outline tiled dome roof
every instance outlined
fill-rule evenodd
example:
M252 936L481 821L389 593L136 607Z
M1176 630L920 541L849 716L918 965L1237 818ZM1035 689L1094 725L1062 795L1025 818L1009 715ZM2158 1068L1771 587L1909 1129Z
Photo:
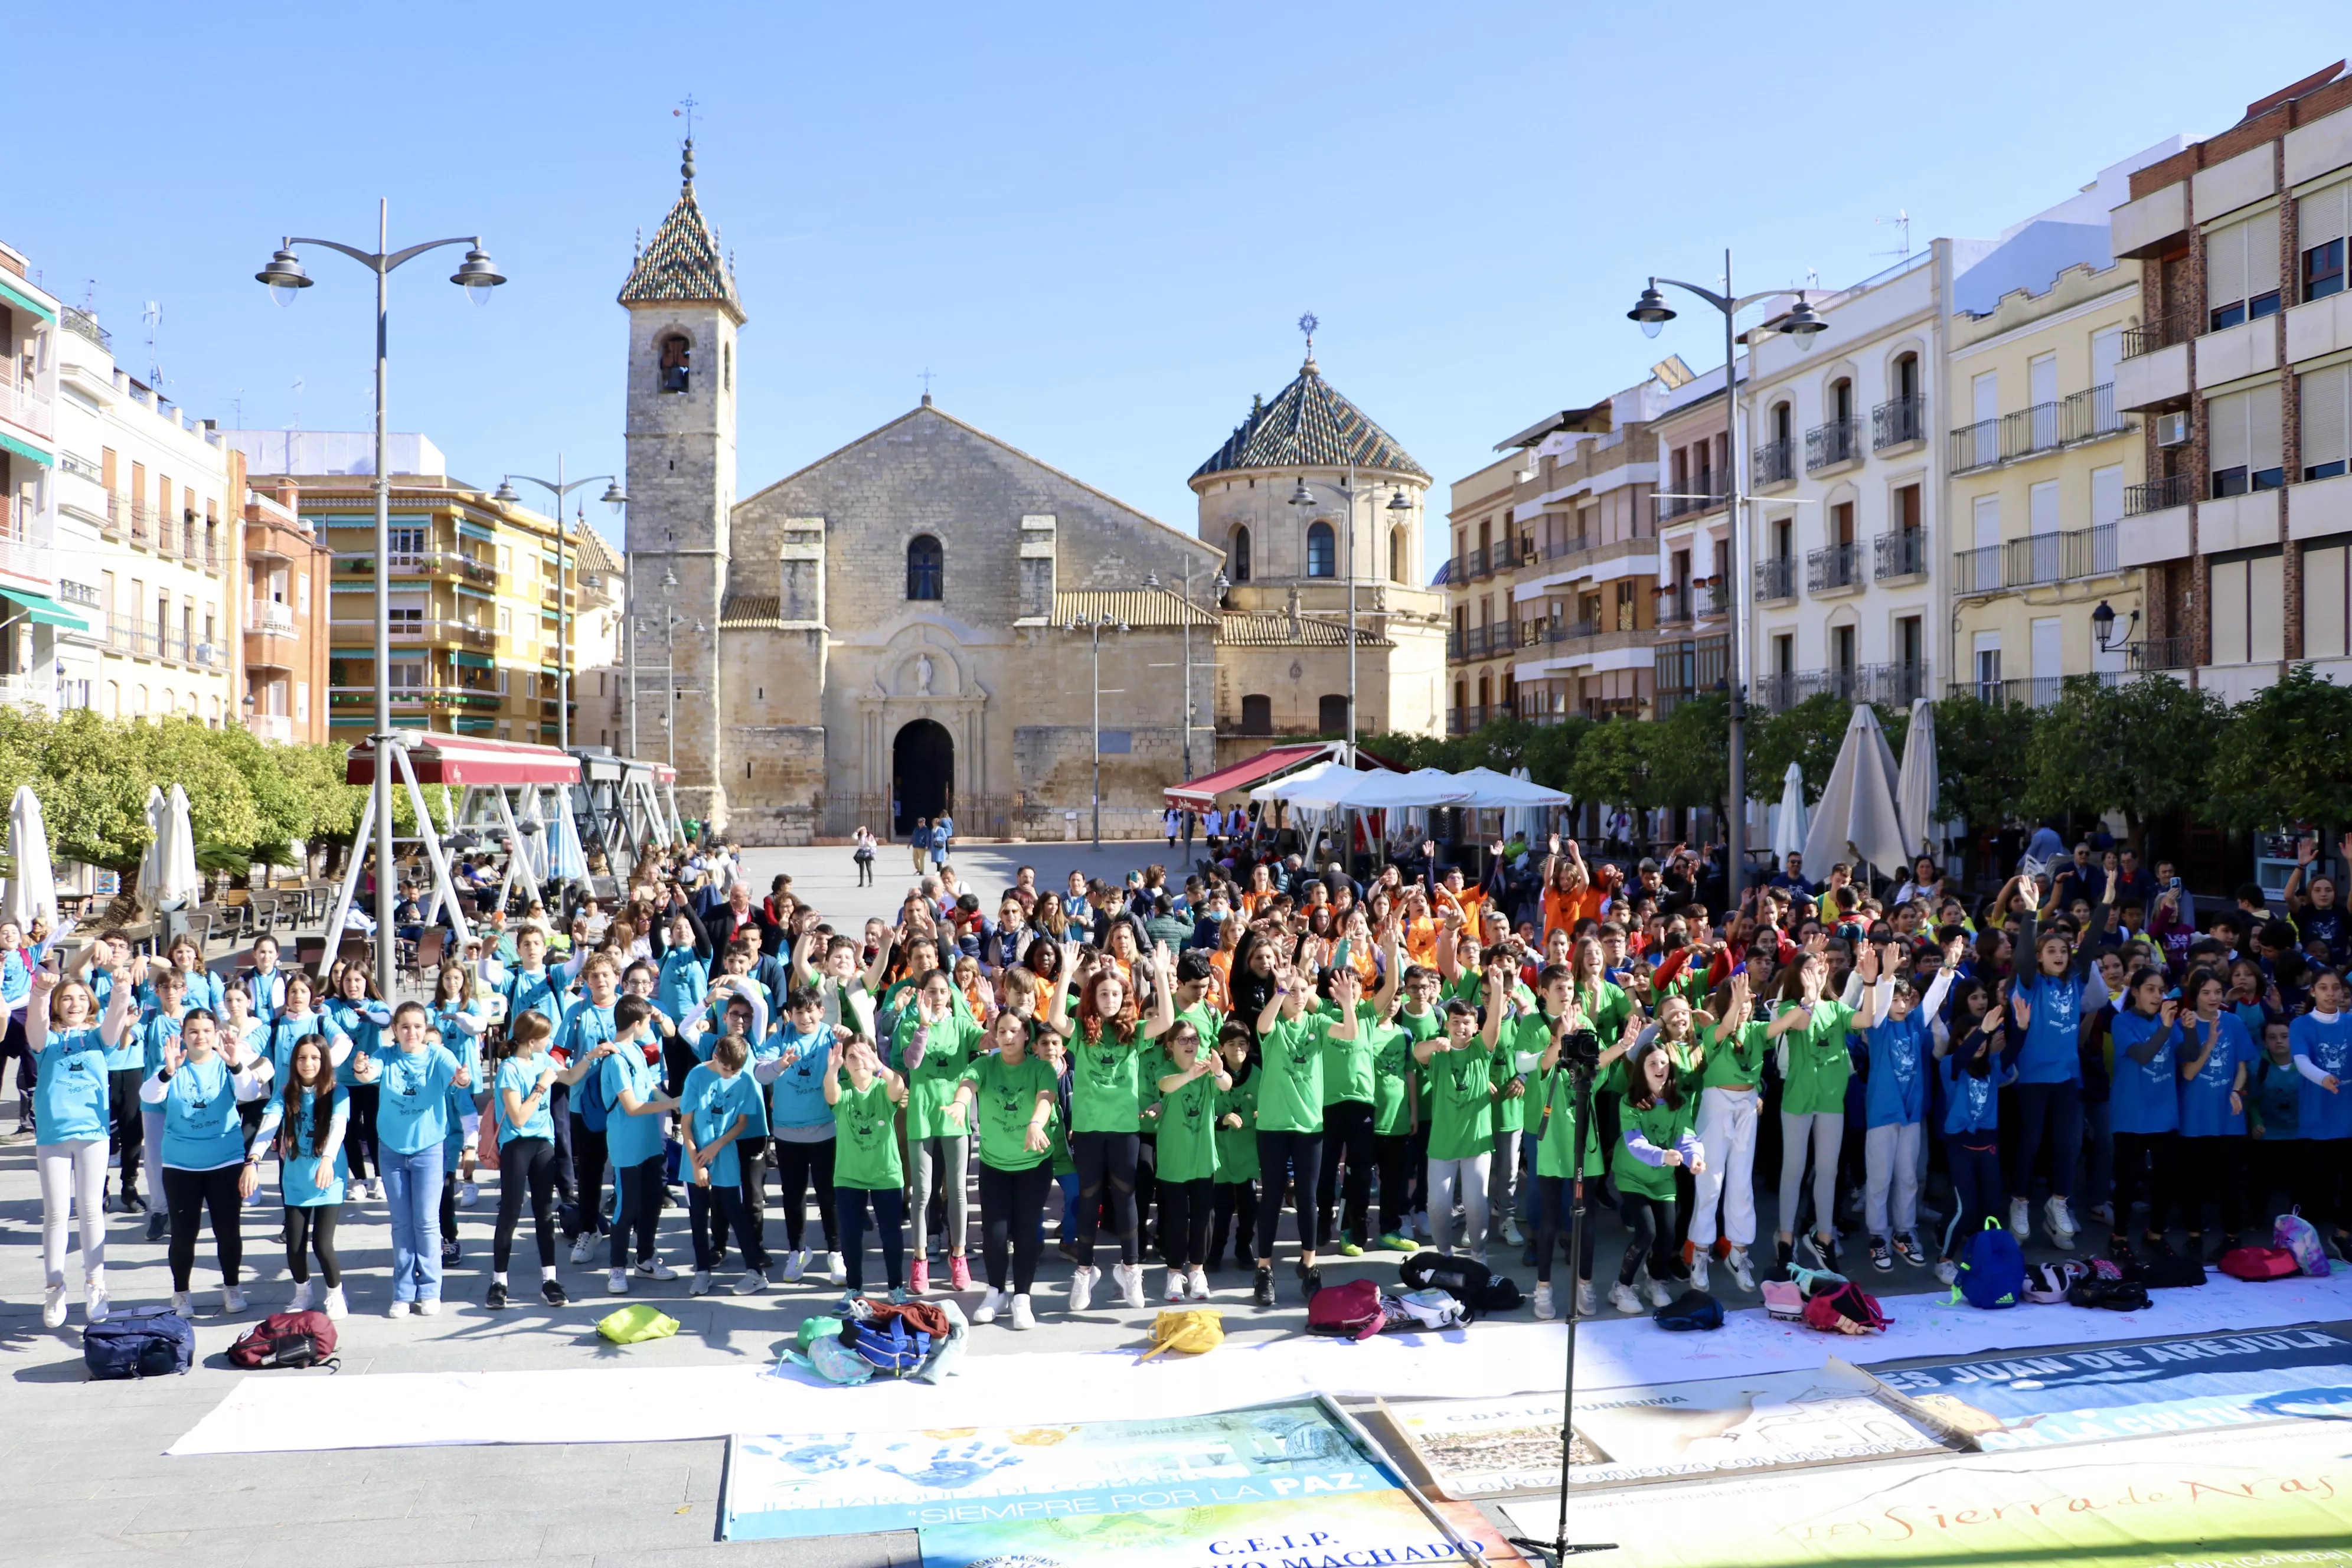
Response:
M1191 476L1195 480L1216 473L1241 469L1357 467L1428 479L1428 474L1383 430L1325 381L1310 353L1298 376L1270 402L1256 405L1229 439Z
M624 304L664 301L720 303L728 309L739 325L746 319L731 274L715 236L700 210L695 195L692 143L688 142L682 166L683 188L678 199L650 241L641 251L617 300Z

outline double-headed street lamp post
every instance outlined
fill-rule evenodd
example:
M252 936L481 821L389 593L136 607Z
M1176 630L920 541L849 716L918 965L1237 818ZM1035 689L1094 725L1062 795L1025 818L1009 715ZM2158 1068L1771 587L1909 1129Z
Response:
M1727 642L1726 680L1728 693L1727 857L1725 909L1737 911L1745 866L1746 763L1744 736L1746 700L1743 668L1749 584L1746 556L1748 494L1742 479L1745 449L1739 429L1735 315L1749 306L1795 294L1797 303L1769 329L1794 338L1803 349L1827 326L1805 301L1803 290L1771 289L1742 297L1731 296L1731 253L1726 249L1722 294L1696 284L1653 277L1627 316L1653 338L1677 314L1665 302L1658 289L1661 282L1696 295L1722 312L1724 326L1727 424L1730 464L1731 625Z
M371 251L322 238L289 237L255 279L267 285L279 307L289 306L312 282L293 248L297 245L318 245L352 258L376 275L374 480L375 705L373 743L375 774L372 803L376 845L376 900L375 966L381 994L392 995L395 981L394 828L389 619L388 310L388 274L415 257L446 246L467 245L467 254L450 281L464 288L474 304L487 305L493 289L506 281L481 247L480 236L448 237L391 251L388 243L388 201L380 200L377 249ZM331 958L340 943L340 931L327 932L327 954ZM351 852L356 858L362 851L356 837ZM431 833L432 825L420 822L419 833Z
M616 516L628 502L618 477L611 474L591 476L566 483L564 479L564 458L558 453L557 477L551 480L519 474L505 475L492 498L503 503L515 504L520 499L510 481L517 477L550 491L554 499L554 520L556 524L558 575L556 595L559 624L558 705L559 747L568 750L572 606L567 600L568 560L562 508L566 498L572 491L602 479L610 482L601 499Z
M1184 605L1183 625L1183 669L1184 673L1183 727L1181 759L1184 778L1188 783L1193 776L1192 742L1196 709L1194 695L1192 654L1191 634L1194 605L1190 597L1190 574L1191 559L1185 561L1180 596ZM1221 569L1214 578L1213 588L1220 600L1232 584ZM1156 572L1146 574L1145 587L1156 590L1163 586Z
M1346 479L1333 484L1346 502L1347 536L1344 547L1344 563L1347 584L1347 763L1355 765L1358 699L1357 654L1357 573L1353 556L1357 527L1355 507L1359 487L1355 464L1349 463ZM1300 475L1286 503L1294 508L1311 509L1318 504L1305 475ZM1386 507L1392 523L1400 523L1412 508L1405 499L1404 486L1396 486Z
M1087 631L1090 640L1090 685L1092 700L1093 768L1091 839L1096 849L1100 847L1101 751L1099 660L1100 637L1106 630L1124 634L1129 627L1105 609L1093 618L1081 614L1066 625L1068 632Z

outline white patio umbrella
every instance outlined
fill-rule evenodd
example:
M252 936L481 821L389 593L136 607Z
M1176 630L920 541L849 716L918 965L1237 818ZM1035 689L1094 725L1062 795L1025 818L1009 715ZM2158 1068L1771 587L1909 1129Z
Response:
M142 905L152 910L161 902L162 889L167 879L168 847L165 841L169 822L169 805L160 786L152 785L143 810L151 837L142 854L135 881L135 889Z
M1934 855L1940 830L1937 816L1939 784L1932 701L1924 698L1914 700L1899 773L1896 800L1898 817L1902 826L1906 858L1924 853Z
M547 822L541 808L540 788L533 786L526 789L523 807L516 821L518 832L513 852L519 860L522 875L535 890L544 885L548 876L549 837Z
M1479 808L1505 810L1524 807L1567 806L1572 798L1568 795L1484 767L1469 769L1454 776L1471 793L1464 803Z
M189 816L189 804L184 787L174 783L168 797L167 830L170 847L166 868L168 880L163 894L168 904L183 905L200 901L203 883L195 860L195 840Z
M1467 798L1471 791L1452 774L1433 767L1403 773L1381 769L1362 774L1332 804L1353 810L1388 810L1454 805Z
M1896 811L1895 794L1898 773L1894 754L1870 705L1859 704L1853 709L1837 760L1811 817L1803 851L1809 876L1826 869L1832 862L1851 855L1865 863L1885 868L1899 867L1905 859L1903 830Z
M1249 791L1251 799L1257 802L1280 801L1297 807L1328 809L1338 804L1344 794L1362 780L1366 774L1338 761L1313 763L1276 782Z
M1777 860L1784 868L1790 854L1803 854L1808 824L1801 764L1793 761L1789 764L1784 776L1784 788L1780 801L1771 808L1770 849Z
M554 875L567 882L586 879L589 873L574 816L568 799L562 799L552 828L550 849L551 868ZM559 785L559 796L564 793Z
M0 915L26 931L36 916L47 921L53 929L58 921L56 885L47 841L45 820L39 799L29 784L19 785L9 813L9 841L14 868L0 902Z

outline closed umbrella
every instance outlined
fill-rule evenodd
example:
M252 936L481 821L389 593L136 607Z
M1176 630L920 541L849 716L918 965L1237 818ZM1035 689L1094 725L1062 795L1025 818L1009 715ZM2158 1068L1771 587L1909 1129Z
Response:
M137 871L135 888L142 905L151 910L158 906L163 895L162 890L168 879L167 870L169 849L165 841L169 822L169 805L161 788L151 784L143 813L151 834Z
M1903 831L1906 858L1924 853L1933 856L1940 835L1937 815L1939 781L1932 701L1922 697L1913 701L1899 773L1896 803Z
M512 851L520 863L522 874L535 890L542 887L548 878L549 842L546 821L541 809L540 788L532 786L526 789L524 807L517 820L518 836Z
M1849 856L1882 867L1897 867L1905 860L1904 836L1895 803L1898 772L1894 755L1872 708L1863 703L1854 708L1830 778L1813 811L1803 851L1809 873L1825 868L1833 861Z
M1792 760L1786 769L1782 798L1773 809L1770 839L1771 853L1784 868L1790 855L1802 855L1804 851L1808 823L1801 764Z
M167 828L170 847L166 868L168 880L163 896L172 908L201 900L202 879L196 865L194 837L189 816L189 804L184 788L175 782L169 794Z
M583 881L588 878L588 868L567 791L559 786L559 806L552 827L551 852L552 875L566 882Z
M15 795L9 816L9 838L13 867L4 899L0 899L0 915L27 931L35 917L44 920L54 929L58 921L56 887L47 838L45 819L38 797L29 784L21 784Z

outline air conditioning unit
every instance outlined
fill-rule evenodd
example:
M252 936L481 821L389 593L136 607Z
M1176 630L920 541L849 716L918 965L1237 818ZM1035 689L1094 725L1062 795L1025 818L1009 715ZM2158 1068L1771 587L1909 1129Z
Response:
M2161 447L2171 448L2187 447L2190 440L2189 416L2185 411L2161 414L2156 416L2157 443Z

